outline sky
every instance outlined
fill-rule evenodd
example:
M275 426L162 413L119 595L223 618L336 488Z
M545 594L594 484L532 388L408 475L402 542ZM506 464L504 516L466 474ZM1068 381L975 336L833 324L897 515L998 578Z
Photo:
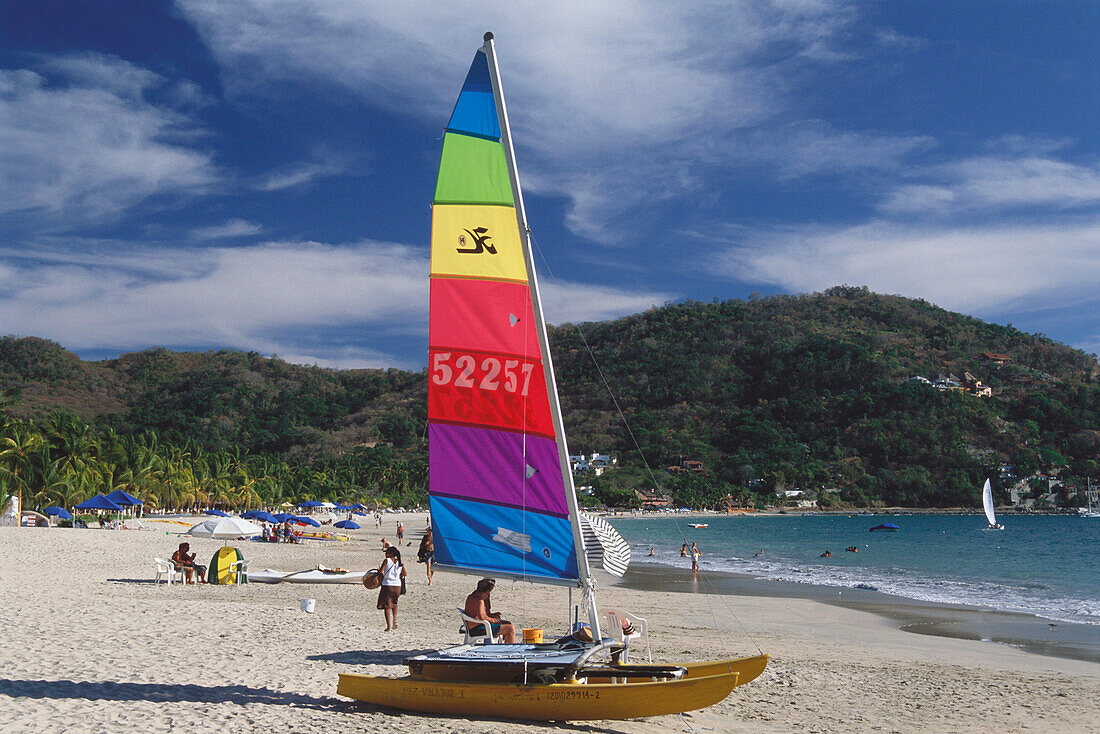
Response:
M46 337L90 360L158 346L181 350L240 349L320 366L421 368L426 365L430 210L444 127L484 31L494 32L548 322L557 324L616 318L671 302L821 291L843 283L908 296L1100 353L1100 2L763 0L720 2L362 2L358 0L125 0L0 0L0 333Z

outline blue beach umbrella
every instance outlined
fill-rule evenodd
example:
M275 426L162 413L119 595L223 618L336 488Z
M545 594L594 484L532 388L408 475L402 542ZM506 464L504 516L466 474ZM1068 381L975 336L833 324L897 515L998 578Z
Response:
M320 527L320 523L313 519L308 517L300 516L294 516L293 520L301 524L310 525L314 527Z
M345 529L360 529L361 526L353 521L349 520L342 520L334 523L334 527Z
M56 506L51 506L43 509L43 514L50 516L57 516L59 519L66 520L72 519L72 515L64 508Z
M103 510L118 512L122 512L123 508L105 496L101 495L97 496L83 502L76 506L75 509L82 510L86 509Z
M366 511L368 508L364 505L361 503L357 503L351 507L353 509L362 511Z
M345 505L337 503L334 509L341 511L346 511L354 509L352 506Z
M278 513L273 516L276 522L282 523L288 520L294 520L296 516L286 513Z
M203 514L208 515L213 515L223 517L231 517L226 513L216 509L211 508L211 509L204 510Z
M259 520L263 522L274 523L280 522L277 517L265 511L257 510L252 510L240 516L245 519Z
M314 508L322 506L323 502L312 500L300 503L298 506L302 508Z

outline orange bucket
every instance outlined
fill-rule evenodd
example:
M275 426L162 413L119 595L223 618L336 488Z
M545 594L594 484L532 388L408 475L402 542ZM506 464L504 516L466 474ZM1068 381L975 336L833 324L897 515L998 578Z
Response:
M523 643L538 644L543 642L543 630L534 628L525 628L522 630L523 636Z

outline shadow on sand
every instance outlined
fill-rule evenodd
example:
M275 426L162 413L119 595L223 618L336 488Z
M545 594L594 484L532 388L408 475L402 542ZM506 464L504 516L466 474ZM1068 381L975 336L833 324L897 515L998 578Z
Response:
M72 699L122 701L185 702L282 705L325 710L347 710L348 703L336 698L323 698L283 691L239 685L209 686L194 684L159 684L128 682L14 679L0 678L0 695L16 698L47 699Z
M420 650L353 650L305 656L307 660L318 661L326 661L351 665L402 665L406 658L435 651L431 649L422 649Z

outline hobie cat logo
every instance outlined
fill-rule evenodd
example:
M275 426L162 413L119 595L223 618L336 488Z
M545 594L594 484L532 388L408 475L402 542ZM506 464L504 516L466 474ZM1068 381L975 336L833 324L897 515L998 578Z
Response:
M491 236L487 234L488 230L484 227L478 227L472 230L468 229L464 230L466 234L460 234L458 238L458 245L457 252L465 254L479 254L484 251L494 255L497 253L495 246L490 242ZM467 233L473 240L473 246L467 247Z

